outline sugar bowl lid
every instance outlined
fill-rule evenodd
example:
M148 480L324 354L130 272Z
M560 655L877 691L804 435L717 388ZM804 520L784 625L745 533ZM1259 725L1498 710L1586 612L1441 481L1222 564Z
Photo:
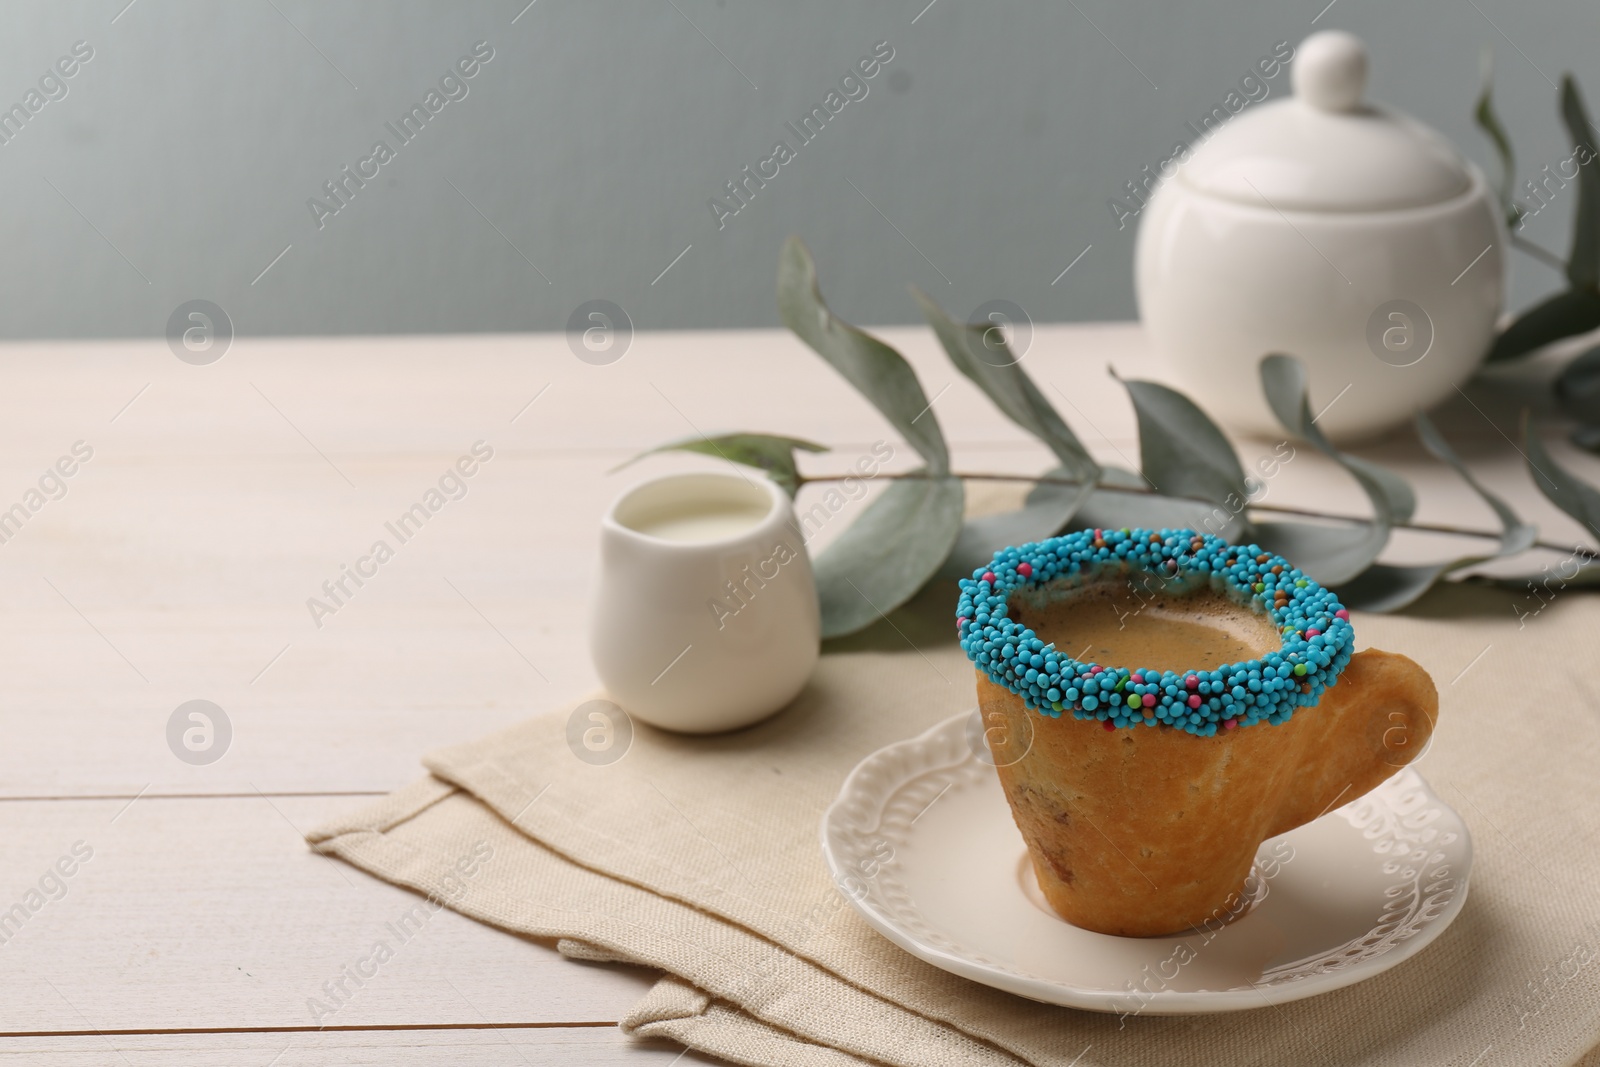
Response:
M1342 31L1321 31L1303 40L1291 68L1293 97L1252 108L1231 120L1200 145L1180 170L1182 184L1211 196L1274 209L1331 212L1380 211L1428 206L1460 195L1472 186L1468 166L1442 136L1412 119L1364 102L1368 63L1365 46L1359 38Z

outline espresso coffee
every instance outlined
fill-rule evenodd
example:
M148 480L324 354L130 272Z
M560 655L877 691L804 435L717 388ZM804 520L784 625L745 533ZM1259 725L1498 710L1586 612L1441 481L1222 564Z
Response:
M1120 667L1174 671L1210 669L1237 662L1260 658L1282 644L1269 618L1207 586L1173 593L1135 578L1131 581L1100 581L1082 585L1041 589L1031 595L1015 595L1008 607L1010 617L1033 629L1040 640L1055 644L1057 650L1080 661Z

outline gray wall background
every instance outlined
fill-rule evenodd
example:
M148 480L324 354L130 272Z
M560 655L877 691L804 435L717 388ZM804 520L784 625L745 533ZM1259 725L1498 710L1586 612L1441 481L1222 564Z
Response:
M791 231L810 243L835 310L865 324L918 321L905 287L914 282L961 316L993 297L1016 301L1037 321L1132 318L1132 226L1119 231L1106 202L1147 163L1155 163L1276 44L1331 25L1364 35L1373 51L1372 95L1437 126L1482 165L1493 159L1471 122L1482 48L1493 45L1499 102L1527 174L1570 154L1552 82L1573 69L1600 110L1600 7L1577 0L1414 0L1404 5L1338 0L1311 26L1326 1L1204 0L1186 3L870 0L740 3L723 0L535 0L333 4L299 0L11 2L0 15L0 105L18 101L79 39L95 56L0 151L0 337L158 336L178 303L204 297L225 307L240 334L559 330L580 302L603 297L624 307L638 329L773 325L777 250ZM306 203L346 164L353 166L406 110L480 39L495 50L462 99L451 103L320 231ZM879 40L894 47L893 61L721 231L707 203L745 164L755 164ZM1557 287L1557 274L1514 252L1514 305ZM1571 196L1532 219L1526 234L1565 254ZM1057 285L1051 282L1087 245L1093 247ZM1273 98L1288 92L1287 72L1271 82Z

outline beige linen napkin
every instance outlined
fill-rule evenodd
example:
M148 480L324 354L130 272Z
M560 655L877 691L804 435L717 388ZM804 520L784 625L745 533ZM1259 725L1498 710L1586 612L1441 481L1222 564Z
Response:
M684 738L640 726L624 759L602 767L579 761L566 746L566 713L537 718L484 740L436 752L424 762L433 776L310 835L315 847L502 928L556 940L568 956L642 963L669 973L623 1023L635 1034L664 1036L738 1063L942 1065L1351 1064L1571 1064L1600 1041L1600 790L1600 702L1590 649L1600 632L1600 600L1570 592L1519 626L1512 593L1451 588L1409 618L1357 617L1360 643L1407 652L1432 671L1442 691L1441 723L1420 770L1472 827L1476 852L1468 902L1451 929L1417 957L1367 982L1290 1005L1225 1015L1121 1018L1037 1004L959 979L907 955L865 925L833 886L820 857L817 822L849 770L865 755L974 705L972 671L956 647L830 653L797 703L764 725L718 738ZM493 854L461 877L463 856Z

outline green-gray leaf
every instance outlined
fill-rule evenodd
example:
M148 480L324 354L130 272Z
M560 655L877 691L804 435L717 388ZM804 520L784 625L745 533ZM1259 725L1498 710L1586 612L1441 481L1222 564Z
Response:
M1113 465L1107 465L1101 470L1100 485L1105 488L1149 491L1149 484L1145 478L1133 471Z
M1566 337L1574 337L1600 326L1600 293L1582 289L1569 289L1525 311L1494 341L1494 347L1490 349L1488 362L1495 363L1510 359L1518 359ZM1596 160L1591 166L1600 166L1600 160Z
M927 478L897 479L815 559L814 570L822 617L822 637L836 637L862 630L913 597L938 570L951 551L961 531L964 500L963 484L956 478Z
M1439 563L1402 566L1377 563L1336 591L1347 606L1377 612L1397 611L1415 601L1444 576L1468 566L1526 551L1537 538L1537 528L1521 520L1503 499L1486 489L1475 477L1426 416L1418 412L1415 419L1418 435L1429 452L1453 468L1494 511L1501 525L1501 533L1497 550L1489 554L1474 554Z
M1574 551L1565 559L1553 564L1547 564L1541 572L1516 575L1495 576L1482 579L1496 585L1516 590L1524 594L1522 605L1512 604L1513 611L1525 625L1528 618L1539 614L1547 603L1554 600L1557 594L1564 589L1593 589L1600 586L1600 561L1588 550L1575 545Z
M1022 509L970 519L963 526L955 548L939 572L947 577L971 577L974 570L989 563L999 549L1043 540L1061 533L1094 489L1093 481L1070 485L1053 482L1041 482L1030 492ZM1045 477L1072 478L1064 468L1056 468Z
M1415 493L1402 477L1368 460L1338 451L1325 436L1310 415L1308 389L1303 368L1294 356L1270 355L1263 358L1260 371L1269 404L1283 424L1352 472L1370 496L1376 494L1382 497L1393 522L1407 522L1413 517L1416 507ZM1298 412L1294 407L1296 396L1299 404Z
M1536 433L1531 419L1524 418L1525 455L1535 484L1546 498L1567 514L1582 524L1591 536L1600 538L1600 491L1559 465L1548 452Z
M664 444L636 455L612 470L619 470L649 455L670 451L686 451L715 456L731 462L762 470L793 498L797 492L799 480L794 453L796 449L817 453L829 451L826 446L798 438L754 433L734 433L710 437L698 436Z
M1345 468L1361 484L1373 506L1374 519L1368 524L1330 534L1325 527L1311 527L1301 523L1257 523L1256 538L1263 546L1276 551L1325 585L1348 583L1373 563L1386 545L1395 522L1408 520L1415 508L1415 496L1406 483L1391 471L1337 450L1313 422L1303 367L1292 356L1270 355L1261 360L1260 373L1264 393L1274 413L1289 432L1298 435Z
M1430 453L1453 468L1493 511L1501 525L1502 533L1498 555L1514 554L1529 549L1537 537L1537 528L1519 518L1515 512L1501 497L1487 489L1475 476L1425 414L1418 412L1414 418L1420 439Z
M1568 363L1556 380L1555 393L1564 411L1582 423L1600 423L1600 345L1581 354Z
M1098 475L1098 465L1009 351L1003 338L993 325L959 323L949 317L931 298L913 286L912 291L946 353L959 370L982 389L1007 418L1045 443L1074 480L1092 482Z
M1349 582L1374 565L1374 559L1383 546L1379 543L1376 550L1372 547L1377 538L1372 525L1366 523L1349 526L1325 526L1289 520L1258 521L1254 528L1254 539L1261 547L1288 560L1315 580L1327 586L1334 586Z
M1600 452L1600 425L1588 424L1580 424L1571 430L1570 439L1573 444L1582 449L1592 452Z
M1140 527L1151 528L1185 528L1211 534L1231 542L1241 541L1245 526L1241 515L1224 507L1156 494L1122 491L1112 488L1101 488L1092 493L1074 517L1072 524L1073 529L1097 528L1116 529Z
M791 235L782 248L778 281L778 305L782 322L829 363L875 406L925 460L934 475L950 471L947 447L935 415L913 369L896 350L831 314L821 295L814 262L803 242Z
M1101 528L1117 529L1138 527L1155 528L1186 528L1209 533L1231 542L1239 541L1246 527L1241 512L1196 501L1170 497L1151 492L1147 481L1136 473L1114 466L1102 467L1099 485L1082 504L1070 523L1070 529ZM1049 486L1040 483L1026 498L1029 505L1043 498ZM1059 477L1068 477L1066 471L1050 472Z
M1199 498L1241 513L1249 496L1244 473L1231 444L1212 420L1186 396L1157 382L1119 379L1128 392L1137 416L1142 474L1163 496Z
M1482 89L1474 111L1475 121L1488 137L1496 149L1501 167L1500 179L1496 184L1497 197L1505 214L1507 228L1514 227L1519 222L1522 213L1512 194L1515 172L1512 145L1494 109L1492 101L1492 73L1486 58Z
M1572 243L1567 263L1567 276L1574 288L1593 290L1600 284L1600 170L1592 165L1579 165L1577 200ZM1592 154L1597 140L1576 82L1570 74L1562 76L1561 105L1563 119L1574 145L1587 146Z

